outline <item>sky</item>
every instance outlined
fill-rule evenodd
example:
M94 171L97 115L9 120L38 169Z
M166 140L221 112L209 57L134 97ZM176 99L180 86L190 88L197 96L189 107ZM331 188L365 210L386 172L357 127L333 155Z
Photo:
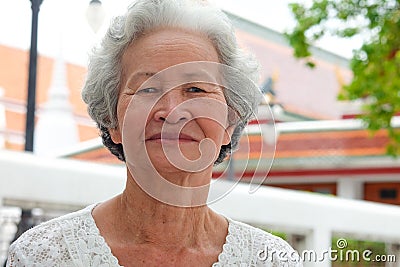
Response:
M42 55L55 57L61 50L65 59L69 62L85 66L87 62L87 54L105 31L108 23L113 16L122 13L131 0L101 0L106 11L106 17L101 29L95 34L87 22L85 13L90 0L43 0L39 14L38 39L38 52ZM217 5L226 10L267 27L281 32L291 28L294 23L287 5L294 0L212 0ZM16 47L27 50L30 46L31 18L31 2L27 0L0 0L0 44ZM334 40L327 38L318 44L318 46L348 58L351 57L353 48L357 47L358 43Z

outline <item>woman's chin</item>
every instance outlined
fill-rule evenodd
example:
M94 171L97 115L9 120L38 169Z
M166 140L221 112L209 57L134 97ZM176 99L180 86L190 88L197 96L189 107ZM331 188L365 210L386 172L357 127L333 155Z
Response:
M155 166L162 164L168 163L172 164L176 162L195 161L199 159L201 155L199 148L198 142L189 142L179 143L179 146L176 145L176 143L165 143L161 144L161 142L153 142L149 143L146 143L146 152L152 162Z

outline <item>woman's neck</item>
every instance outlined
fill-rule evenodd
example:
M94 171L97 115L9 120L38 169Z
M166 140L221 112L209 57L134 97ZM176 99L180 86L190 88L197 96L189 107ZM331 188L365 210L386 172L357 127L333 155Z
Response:
M150 243L158 245L162 247L168 247L172 244L180 244L186 247L192 247L198 245L197 242L207 241L201 239L208 236L214 230L213 223L216 217L209 208L205 206L189 208L181 207L177 207L162 203L152 198L146 198L142 199L127 197L122 193L120 203L120 210L123 211L120 218L125 218L129 225L125 225L125 232L130 232L134 234L133 238L136 243Z
M161 249L179 249L182 247L188 248L209 247L216 245L216 239L220 241L223 240L227 233L228 224L225 218L215 213L205 205L194 207L179 207L167 204L155 199L142 190L131 177L128 177L127 185L123 193L111 200L100 205L94 210L93 215L99 227L100 231L107 241L114 240L127 245L140 244L150 244L158 247ZM105 217L107 222L102 228L97 221L103 220ZM221 229L226 229L226 231L221 231Z

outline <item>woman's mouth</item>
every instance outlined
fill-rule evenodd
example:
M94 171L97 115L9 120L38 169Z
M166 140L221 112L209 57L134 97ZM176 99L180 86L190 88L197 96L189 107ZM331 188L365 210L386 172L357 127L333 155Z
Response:
M181 133L158 133L153 135L148 138L146 138L146 141L156 142L169 143L173 143L180 142L178 143L185 142L198 142L196 139L189 135Z

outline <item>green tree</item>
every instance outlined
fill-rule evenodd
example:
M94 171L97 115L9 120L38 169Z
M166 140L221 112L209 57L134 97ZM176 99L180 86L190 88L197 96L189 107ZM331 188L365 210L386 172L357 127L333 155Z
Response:
M350 84L344 86L342 93L338 96L340 100L346 100L365 99L365 109L361 117L372 132L382 129L387 129L390 139L387 149L390 155L400 155L400 131L392 127L390 122L393 116L399 113L400 109L400 0L312 0L310 5L295 3L289 5L297 23L293 29L285 34L294 50L294 57L305 59L308 66L315 67L311 57L310 46L326 34L342 38L348 38L360 34L365 40L361 48L354 51L350 66L353 73L353 78Z

